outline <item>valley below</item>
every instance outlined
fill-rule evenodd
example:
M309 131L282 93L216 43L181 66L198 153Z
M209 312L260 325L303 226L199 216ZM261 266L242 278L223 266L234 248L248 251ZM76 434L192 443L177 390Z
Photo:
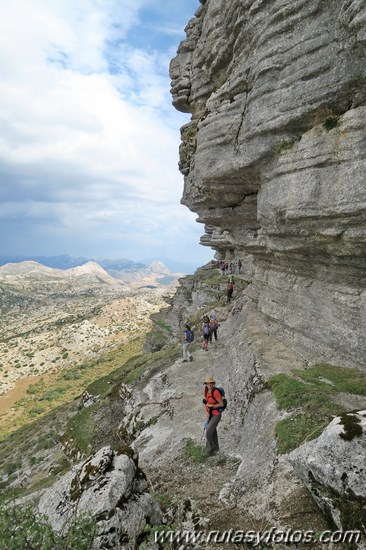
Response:
M124 351L125 359L141 350L144 335L151 329L150 315L167 305L165 299L174 293L176 281L173 276L170 285L159 285L159 273L153 272L148 276L147 270L127 275L128 283L124 281L121 273L119 280L112 277L101 267L92 262L80 267L63 271L45 267L35 262L23 262L19 264L9 264L0 268L0 426L14 417L19 416L22 400L35 387L41 389L51 388L57 378L74 380L73 387L78 388L74 381L84 378L81 374L88 370L88 381L92 381L98 375L96 367L103 357L117 358Z

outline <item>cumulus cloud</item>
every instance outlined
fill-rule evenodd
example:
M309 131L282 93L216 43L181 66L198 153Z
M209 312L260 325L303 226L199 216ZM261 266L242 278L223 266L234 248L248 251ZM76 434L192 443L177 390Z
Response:
M177 15L177 1L143 0L20 0L4 0L0 6L0 98L0 196L2 203L0 210L1 229L11 226L14 238L2 243L2 253L10 253L9 246L18 254L16 239L23 230L31 240L26 244L31 254L61 252L53 248L61 245L64 228L64 253L77 243L93 251L94 257L102 251L96 248L123 239L119 248L129 248L131 254L140 248L142 255L152 245L155 251L166 244L166 232L179 239L182 230L194 222L194 215L179 204L183 181L177 169L180 125L187 121L171 107L167 66L177 44L173 17ZM144 25L151 30L150 40L155 40L153 47L145 41L138 42L138 35L144 36ZM188 15L179 11L179 17L188 19L198 2L191 0ZM192 232L195 243L202 230L195 226ZM161 19L163 13L168 17L164 26ZM39 237L43 234L42 251Z

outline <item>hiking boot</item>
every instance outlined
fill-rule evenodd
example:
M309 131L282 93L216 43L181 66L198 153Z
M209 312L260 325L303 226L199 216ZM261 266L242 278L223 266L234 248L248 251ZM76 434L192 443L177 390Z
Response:
M182 362L184 362L182 363L188 362L188 361L184 359Z
M212 451L205 451L204 455L205 457L209 457L213 456L214 452Z
M193 356L190 356L189 361L192 362L193 360Z

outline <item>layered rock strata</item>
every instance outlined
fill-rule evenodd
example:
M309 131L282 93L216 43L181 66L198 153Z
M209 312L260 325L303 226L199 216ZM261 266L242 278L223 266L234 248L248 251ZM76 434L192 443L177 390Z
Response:
M217 257L241 257L253 259L251 296L257 303L259 322L288 341L293 348L310 357L350 366L364 366L366 347L366 277L366 187L364 182L366 147L366 5L359 0L344 0L335 4L321 0L309 3L304 0L243 0L201 0L201 5L186 27L187 39L180 44L176 58L171 63L173 105L180 111L192 113L191 121L181 130L180 169L185 179L182 202L199 215L199 221L205 224L205 233L200 242L217 250Z

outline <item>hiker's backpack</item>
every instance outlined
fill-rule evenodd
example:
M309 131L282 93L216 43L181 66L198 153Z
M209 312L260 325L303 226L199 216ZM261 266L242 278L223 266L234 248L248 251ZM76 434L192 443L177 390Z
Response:
M191 343L192 342L194 341L194 334L192 330L187 330L186 333L186 338L187 342Z
M222 397L223 403L223 407L221 407L218 409L217 410L221 413L226 409L227 405L227 400L225 397L225 392L223 388L221 387L217 387L214 389L217 389L220 393ZM214 391L212 394L213 399L218 403L218 402L214 396Z

